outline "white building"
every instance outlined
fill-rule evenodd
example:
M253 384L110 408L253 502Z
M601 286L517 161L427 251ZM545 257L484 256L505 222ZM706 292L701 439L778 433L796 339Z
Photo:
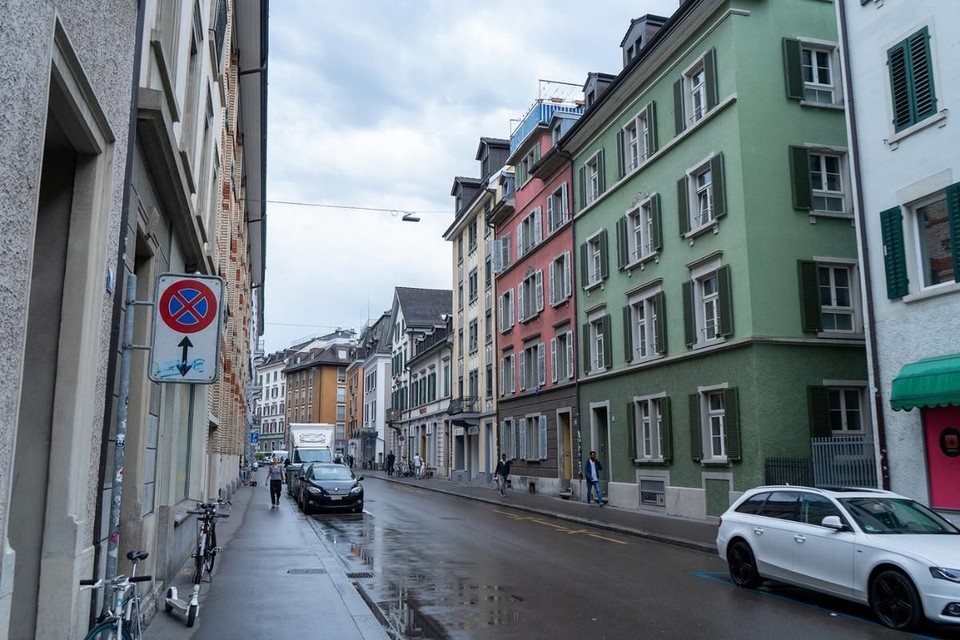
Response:
M939 0L889 1L836 2L843 40L845 76L851 96L847 130L852 143L859 228L869 320L870 369L878 411L874 414L882 468L891 489L948 512L960 512L960 252L960 121L960 66L956 65L960 41L960 3Z

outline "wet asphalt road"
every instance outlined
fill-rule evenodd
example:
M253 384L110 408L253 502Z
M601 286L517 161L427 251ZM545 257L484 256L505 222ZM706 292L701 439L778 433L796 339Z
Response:
M921 637L955 637L933 632L923 636L894 632L875 623L867 609L800 590L775 586L752 592L734 588L726 578L726 566L717 556L578 526L511 510L508 497L502 507L370 478L365 483L366 503L363 515L315 515L307 522L344 560L351 579L397 637L440 639L492 639L569 638L574 639L679 638L875 639Z

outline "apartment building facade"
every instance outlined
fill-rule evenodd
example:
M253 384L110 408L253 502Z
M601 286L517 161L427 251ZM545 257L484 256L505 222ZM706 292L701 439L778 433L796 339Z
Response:
M282 372L286 386L286 424L307 422L332 424L336 425L334 447L335 453L348 454L348 436L346 428L347 386L347 368L355 358L356 346L343 344L331 344L326 346L292 354Z
M257 362L256 367L260 390L255 412L259 426L256 451L267 453L285 448L286 420L286 381L283 374L290 352L285 350L267 355Z

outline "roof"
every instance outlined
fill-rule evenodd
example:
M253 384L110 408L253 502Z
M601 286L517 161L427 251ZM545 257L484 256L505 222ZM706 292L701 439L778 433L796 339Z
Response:
M925 359L904 365L892 384L890 404L894 410L908 410L918 407L926 408L952 406L960 406L960 353Z
M425 289L401 287L396 287L396 297L404 318L407 327L411 328L443 326L445 322L440 316L452 314L452 290Z

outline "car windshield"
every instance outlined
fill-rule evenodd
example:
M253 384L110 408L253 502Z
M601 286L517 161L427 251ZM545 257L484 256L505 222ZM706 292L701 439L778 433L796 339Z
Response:
M333 464L329 465L317 465L312 468L312 478L315 480L350 480L354 477L352 471L346 466L338 464Z
M937 534L960 535L960 530L948 521L929 509L911 499L872 496L870 497L860 497L840 498L839 502L843 505L863 531L870 534Z
M296 462L304 463L319 462L331 462L332 460L330 449L297 449L295 452Z

